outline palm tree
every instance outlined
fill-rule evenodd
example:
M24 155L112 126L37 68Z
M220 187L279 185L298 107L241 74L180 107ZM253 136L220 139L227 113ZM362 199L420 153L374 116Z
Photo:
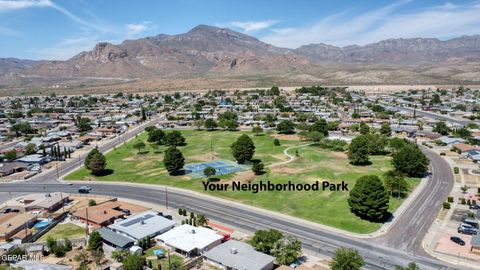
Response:
M203 214L198 214L196 218L197 225L200 226L204 226L208 224L209 219Z

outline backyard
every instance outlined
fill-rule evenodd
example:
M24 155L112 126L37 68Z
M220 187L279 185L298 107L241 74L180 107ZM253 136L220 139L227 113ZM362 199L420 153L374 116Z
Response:
M110 174L98 177L93 176L84 167L65 177L69 180L79 180L124 181L143 183L169 185L208 193L212 195L231 199L248 204L276 211L353 232L360 233L369 233L379 228L381 224L362 220L350 212L347 201L349 193L340 191L297 192L279 191L262 192L255 194L250 192L230 191L224 192L204 191L201 179L191 177L187 175L177 176L169 176L162 163L165 146L159 146L156 150L149 146L140 153L132 146L138 140L146 141L147 135L143 133L128 143L106 154L107 162L107 169L111 170ZM375 156L371 157L372 164L368 166L354 166L349 163L345 153L326 150L314 145L289 149L289 154L294 155L297 150L299 155L294 162L277 166L266 168L266 173L260 176L256 176L249 170L237 173L219 176L220 180L225 182L234 180L243 182L250 181L269 180L274 183L285 183L289 181L300 183L304 183L327 180L334 183L346 182L350 191L359 177L368 174L381 175L392 168L389 156ZM182 132L186 139L187 145L179 148L185 157L185 164L218 160L233 160L230 145L243 133L247 133L254 141L256 149L254 158L262 160L266 166L288 160L287 156L282 152L288 147L301 145L307 143L291 137L280 137L281 146L274 146L272 137L268 135L255 136L250 132L213 131L214 132L188 130ZM394 211L401 203L402 199L390 198L390 211ZM420 179L408 179L411 189L418 183Z
M70 223L66 223L64 224L59 224L45 234L36 241L39 242L44 242L48 240L46 239L50 236L56 240L62 240L66 238L71 239L81 238L81 237L85 236L85 229L77 225Z

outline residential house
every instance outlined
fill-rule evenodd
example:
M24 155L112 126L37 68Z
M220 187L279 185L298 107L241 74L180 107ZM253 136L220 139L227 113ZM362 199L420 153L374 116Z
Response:
M158 241L167 246L173 250L189 257L200 255L218 245L221 244L223 237L211 229L200 227L196 227L186 224L174 228L154 238Z
M217 246L203 254L206 262L221 269L230 270L269 270L273 269L275 257L257 251L251 246L242 242L234 240L230 240Z

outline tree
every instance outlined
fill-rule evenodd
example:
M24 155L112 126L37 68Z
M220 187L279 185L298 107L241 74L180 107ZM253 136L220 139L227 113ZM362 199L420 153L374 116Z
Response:
M92 126L90 124L90 119L86 118L80 118L77 123L77 128L78 128L80 132L84 132L92 130Z
M4 153L4 158L8 161L12 161L16 159L17 158L17 154L16 150L11 150Z
M142 122L146 120L147 119L145 109L144 107L141 107L141 120Z
M277 138L276 137L273 141L273 144L276 146L280 146L280 140Z
M250 241L250 243L257 251L272 255L275 243L283 238L283 234L277 230L273 229L269 229L271 230L260 230L256 231L254 235Z
M160 129L156 129L156 128L148 132L148 135L147 142L159 144L163 144L164 139L165 137L165 133Z
M200 130L202 126L204 126L205 121L202 119L199 119L195 120L193 124L197 129L198 130Z
M351 164L356 165L365 165L369 164L370 142L366 136L359 136L355 138L354 138L350 144L348 148L348 160L349 158Z
M87 169L91 171L91 173L95 175L98 174L104 170L106 166L106 159L104 155L96 148L93 148L89 153L85 159L85 160L84 164Z
M87 270L87 264L89 260L89 257L87 251L83 250L81 250L75 255L74 260L80 263L80 267L76 269L78 270L79 269L83 269ZM83 266L85 268L80 268Z
M322 133L318 131L310 131L305 134L306 139L315 143L317 143L324 139L325 135Z
M210 179L210 177L216 174L216 169L210 166L206 167L203 171L204 175L209 179Z
M365 135L370 133L370 127L366 124L363 122L360 125L360 126L359 130L360 134Z
M166 149L164 156L163 162L166 168L170 175L174 175L176 174L183 168L185 160L182 153L174 146L170 146L170 147Z
M21 134L29 134L34 133L34 130L29 123L25 122L21 123L13 124L10 129L10 130L16 133L16 137L17 137Z
M208 225L208 221L209 221L207 217L203 214L198 214L196 218L197 225L199 226L203 226Z
M379 129L380 134L390 137L388 136L391 136L391 132L392 132L390 125L388 123L384 123L383 125L382 123L380 130Z
M256 136L260 135L263 131L263 128L261 126L257 125L252 128L252 132L254 132Z
M365 265L364 260L359 254L357 250L344 248L340 248L336 250L332 260L329 265L331 270L359 270Z
M216 129L218 125L216 121L212 119L208 118L210 119L206 119L204 124L206 129L210 131Z
M255 162L252 166L252 171L253 171L255 175L260 175L264 173L264 164L261 162Z
M400 171L410 177L421 177L425 175L428 171L428 167L429 161L425 155L421 151L416 145L408 144L393 153L392 162L396 170Z
M88 204L88 206L95 206L97 204L95 200L93 199L89 199Z
M396 265L395 270L421 270L421 268L417 266L415 262L411 262L406 266L408 267L397 266Z
M177 261L172 261L169 265L169 270L181 270L183 266L181 261L179 261L175 260Z
M68 238L64 238L64 244L63 242L64 250L67 252L72 250L72 243Z
M326 120L322 118L317 121L311 126L309 130L312 132L316 132L321 133L324 137L328 136L328 124Z
M93 231L90 235L89 237L87 249L88 250L92 252L94 251L101 250L103 245L101 236L99 232L97 231Z
M30 143L26 145L25 148L26 154L28 155L36 153L36 148L35 144L31 143Z
M367 175L359 178L355 184L354 188L350 191L350 196L348 200L349 205L352 212L361 218L373 221L380 221L385 218L388 212L389 202L389 197L381 180L375 175Z
M133 146L133 148L137 149L138 153L140 153L142 149L143 149L147 146L146 145L143 141L137 141Z
M455 131L455 135L461 138L466 139L471 138L472 136L471 131L466 128L461 128Z
M166 134L164 140L165 144L169 146L180 146L185 145L185 139L181 133L180 131L175 130Z
M273 246L272 251L273 256L275 256L277 264L284 265L288 265L292 263L301 255L302 251L301 242L297 239L292 236L287 236L282 239L275 242Z
M291 121L287 120L282 120L277 126L276 130L280 133L283 134L293 134L295 129L295 126Z
M249 161L253 158L255 151L255 146L252 140L248 135L244 134L238 138L236 142L235 142L231 145L232 153L234 157L237 161L239 164L243 164L247 161Z
M123 250L119 249L120 250L113 250L111 255L113 259L117 261L117 262L121 262L131 253L127 250Z
M389 170L391 171L387 171L384 175L384 184L387 191L392 195L395 193L400 196L408 191L409 186L401 172L394 170Z
M445 136L446 135L448 135L451 130L450 129L446 124L445 122L441 121L440 122L436 122L434 128L432 129L433 131Z

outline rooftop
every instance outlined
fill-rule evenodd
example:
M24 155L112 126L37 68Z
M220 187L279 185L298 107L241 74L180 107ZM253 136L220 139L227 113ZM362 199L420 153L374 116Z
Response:
M224 237L215 232L213 230L201 227L196 227L186 224L176 227L169 231L156 237L158 239L170 246L171 246L186 252L189 252L195 249L199 249L201 250L205 248L216 241L220 240Z
M151 211L145 211L145 212L135 215L120 221L118 221L108 227L115 231L120 232L129 236L135 239L140 239L146 236L152 236L164 231L169 228L174 226L176 224L174 222L161 216L159 216L157 212Z
M223 266L229 267L233 269L252 270L261 270L267 265L273 262L275 258L269 255L256 251L255 251L253 247L245 243L234 240L230 240L204 253L204 257L216 262L222 263Z

